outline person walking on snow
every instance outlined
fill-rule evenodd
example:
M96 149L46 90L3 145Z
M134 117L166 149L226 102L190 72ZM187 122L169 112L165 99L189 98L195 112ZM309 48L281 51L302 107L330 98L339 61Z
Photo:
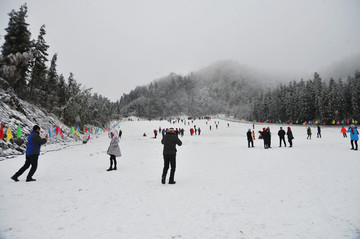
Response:
M292 147L292 141L294 138L293 134L290 127L288 127L287 133L288 141L290 145L289 147Z
M312 132L311 134L311 129L309 126L307 129L307 139L309 139L309 137L311 141L311 137Z
M174 178L176 167L176 154L177 150L176 149L176 145L181 146L182 142L175 133L174 129L170 128L167 134L162 138L161 143L164 145L163 152L164 165L162 175L161 183L165 185L166 179L166 177L170 164L171 168L169 182L169 184L175 184Z
M40 135L40 128L37 124L33 128L33 130L28 137L28 139L26 151L26 160L24 165L11 177L15 182L19 181L18 178L20 176L31 166L31 168L27 176L26 182L36 181L36 179L32 178L37 169L38 162L38 158L40 153L41 145L45 144L48 140L48 136L46 134L45 138L41 138Z
M284 142L284 146L286 147L285 136L285 132L281 126L279 132L278 130L278 134L280 141L280 146L278 147L281 147L282 141Z
M319 125L317 125L317 138L321 138L321 129Z
M253 147L254 147L253 139L251 129L248 129L247 133L248 147L249 149L250 147L250 143L252 148Z
M344 138L347 138L347 131L344 126L342 127L340 132L342 133Z
M358 132L356 127L354 126L356 125L351 125L351 127L349 127L348 131L346 131L350 133L351 145L352 146L351 150L358 150L358 144L357 142L359 138L359 132ZM354 146L354 141L355 143L355 149Z
M116 157L120 157L121 155L121 153L119 145L119 139L116 130L115 131L114 129L110 131L111 141L107 151L107 154L110 155L110 165L109 169L106 170L108 171L117 170L117 164Z

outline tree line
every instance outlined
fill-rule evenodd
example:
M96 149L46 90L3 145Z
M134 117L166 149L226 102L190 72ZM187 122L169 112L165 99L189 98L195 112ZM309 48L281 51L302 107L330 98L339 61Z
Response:
M0 79L0 87L15 92L16 95L22 99L30 102L56 115L67 125L82 125L90 123L97 125L105 125L112 119L119 117L119 102L114 103L105 97L98 94L92 94L90 89L86 89L79 84L72 73L67 77L57 72L57 54L54 54L49 61L49 56L47 52L49 47L45 39L46 34L45 25L41 25L37 39L31 39L31 34L28 28L29 24L26 21L28 8L26 4L23 4L18 11L12 10L9 14L9 21L1 51L0 60Z
M323 81L319 74L315 73L313 79L296 81L292 81L287 84L280 84L274 87L264 86L255 81L246 79L227 70L215 69L216 74L208 74L192 73L187 76L172 74L146 86L139 86L128 94L124 94L120 100L120 109L123 113L136 115L144 117L157 117L183 115L191 115L203 116L209 114L224 114L253 121L292 122L316 121L328 124L337 121L356 119L360 120L360 72L355 72L354 76L349 76L345 83L342 79Z

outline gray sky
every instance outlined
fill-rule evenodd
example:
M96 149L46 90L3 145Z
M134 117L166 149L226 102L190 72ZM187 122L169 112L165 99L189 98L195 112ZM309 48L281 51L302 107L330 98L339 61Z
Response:
M28 5L28 19L33 40L37 37L41 25L45 23L47 34L45 38L50 47L49 51L49 61L54 53L58 52L58 72L63 73L66 79L72 71L77 81L112 100L119 99L123 93L127 93L139 85L145 85L157 78L167 75L171 72L186 74L206 66L218 60L232 59L240 63L261 69L275 71L284 71L288 73L308 74L352 54L360 52L360 0L194 0L63 0L59 1L41 0L29 0ZM13 0L0 0L0 44L2 44L9 18L7 14L13 9L17 10L25 1Z

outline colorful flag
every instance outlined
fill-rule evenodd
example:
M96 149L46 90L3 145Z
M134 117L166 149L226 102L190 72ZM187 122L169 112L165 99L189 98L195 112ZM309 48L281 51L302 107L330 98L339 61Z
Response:
M296 120L296 124L298 124L298 120Z
M3 124L1 121L0 132L0 140L4 138L3 129Z
M70 133L74 134L75 132L74 133L74 129L75 128L71 127Z
M49 127L48 132L49 137L51 137L51 131Z
M358 122L359 121L355 120L355 124L358 124Z
M22 134L21 130L20 125L18 125L17 132L17 138L23 137L22 136Z
M11 139L13 138L10 127L9 125L7 132L7 138L6 142L7 142Z

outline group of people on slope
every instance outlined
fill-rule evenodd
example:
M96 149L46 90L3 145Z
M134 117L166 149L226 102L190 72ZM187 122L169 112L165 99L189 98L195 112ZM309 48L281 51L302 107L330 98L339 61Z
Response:
M279 147L281 147L283 142L286 148L285 135L287 135L288 141L290 145L289 147L292 147L292 141L294 138L291 128L289 126L286 134L282 127L280 127L280 129L278 132L280 143ZM271 134L270 129L268 126L267 128L263 128L263 130L261 131L259 131L259 139L263 139L264 143L264 148L266 149L271 148ZM246 132L248 143L248 148L253 147L254 147L254 141L253 143L254 137L254 132L251 131L251 129L248 129L247 134Z

